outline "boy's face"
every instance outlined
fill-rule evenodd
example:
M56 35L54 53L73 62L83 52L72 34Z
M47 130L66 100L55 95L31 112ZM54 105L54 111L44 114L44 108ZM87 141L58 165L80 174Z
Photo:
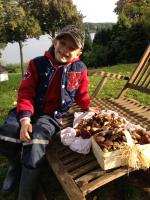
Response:
M80 48L78 48L76 44L72 38L72 37L68 35L64 35L64 36L60 38L55 40L54 42L55 54L55 59L59 62L63 64L64 64L70 61L75 58L78 58L81 54L82 53Z

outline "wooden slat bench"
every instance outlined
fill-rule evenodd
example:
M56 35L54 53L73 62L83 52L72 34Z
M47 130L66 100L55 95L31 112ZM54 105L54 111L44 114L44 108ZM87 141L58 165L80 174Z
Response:
M52 141L47 150L47 157L49 164L54 172L67 195L70 200L85 200L87 195L91 192L100 187L128 173L127 167L118 167L120 168L105 171L101 169L94 156L92 152L87 155L83 155L76 153L72 151L67 147L61 144L59 137ZM150 107L142 105L138 102L134 100L125 97L125 93L129 87L130 88L149 94L150 94L150 66L149 62L150 56L150 45L148 47L139 63L133 73L129 81L127 77L103 72L99 72L95 74L91 73L93 75L102 76L103 78L98 85L92 96L92 106L98 106L103 109L110 109L115 111L126 118L133 123L139 124L148 129L150 129ZM104 84L108 78L114 78L128 80L126 84L123 89L119 95L117 99L110 99L104 100L96 98L97 94L102 88ZM73 119L73 113L77 110L77 106L74 106L68 115L64 120L64 127L71 126ZM133 171L130 168L129 171Z

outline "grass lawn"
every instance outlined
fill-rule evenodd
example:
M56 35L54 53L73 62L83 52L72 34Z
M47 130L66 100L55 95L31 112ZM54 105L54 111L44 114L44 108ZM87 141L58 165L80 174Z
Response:
M142 184L140 188L138 188L134 185L132 180L132 176L124 177L120 179L108 184L93 192L90 198L92 200L121 200L119 199L126 200L148 200L149 196L145 195ZM18 89L21 78L21 74L17 73L10 73L9 76L9 81L3 82L0 83L0 124L2 124L9 110L15 106L16 102L17 91ZM110 97L116 98L119 93L123 87L126 81L113 80L109 80L106 84L103 89L99 95L100 98L112 98ZM107 71L107 72L116 73L128 76L130 76L135 67L135 64L129 64L127 65L118 65L110 67L106 67L95 69L94 70ZM51 171L50 176L52 179L50 189L51 187L51 199L60 200L67 200L67 199L57 180ZM143 103L143 104L150 105L150 100L147 95L141 94L134 92L131 89L127 94L128 97L133 98ZM0 187L1 187L3 179L7 169L7 163L5 159L0 157ZM98 77L90 77L89 82L90 80L89 89L89 93L92 94L97 83L98 83L99 79ZM8 199L11 200L17 200L15 195ZM0 200L6 199L0 195ZM94 69L90 69L88 70L92 70ZM108 190L110 191L108 194ZM138 179L133 179L136 180Z
M107 81L102 90L98 96L100 98L116 98L119 94L121 90L124 86L126 82L127 81L122 80L118 80L112 79ZM118 74L124 75L130 77L133 71L136 66L135 64L128 64L126 65L118 65L110 67L105 67L97 69L96 70L108 72ZM129 98L133 98L133 99L137 100L143 104L148 105L150 105L150 99L148 95L131 89L129 89L125 95L126 96ZM89 92L91 95L95 88L95 87L98 83L100 79L99 77L90 77ZM93 71L92 68L91 70Z

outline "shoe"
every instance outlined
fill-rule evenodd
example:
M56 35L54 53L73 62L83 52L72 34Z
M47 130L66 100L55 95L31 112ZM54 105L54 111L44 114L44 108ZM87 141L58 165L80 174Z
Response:
M10 164L5 178L2 186L2 190L1 191L3 196L8 196L14 191L16 187L19 182L20 177L21 173L21 164L19 159L19 163L18 160L13 161L15 162L10 162Z

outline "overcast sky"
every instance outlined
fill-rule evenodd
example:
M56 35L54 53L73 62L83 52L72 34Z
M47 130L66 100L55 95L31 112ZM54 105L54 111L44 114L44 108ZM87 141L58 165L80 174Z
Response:
M85 22L117 22L117 16L113 11L115 7L115 2L116 4L117 0L73 0L73 3L78 6L77 7L78 11L82 11L80 12L85 16L84 21Z

